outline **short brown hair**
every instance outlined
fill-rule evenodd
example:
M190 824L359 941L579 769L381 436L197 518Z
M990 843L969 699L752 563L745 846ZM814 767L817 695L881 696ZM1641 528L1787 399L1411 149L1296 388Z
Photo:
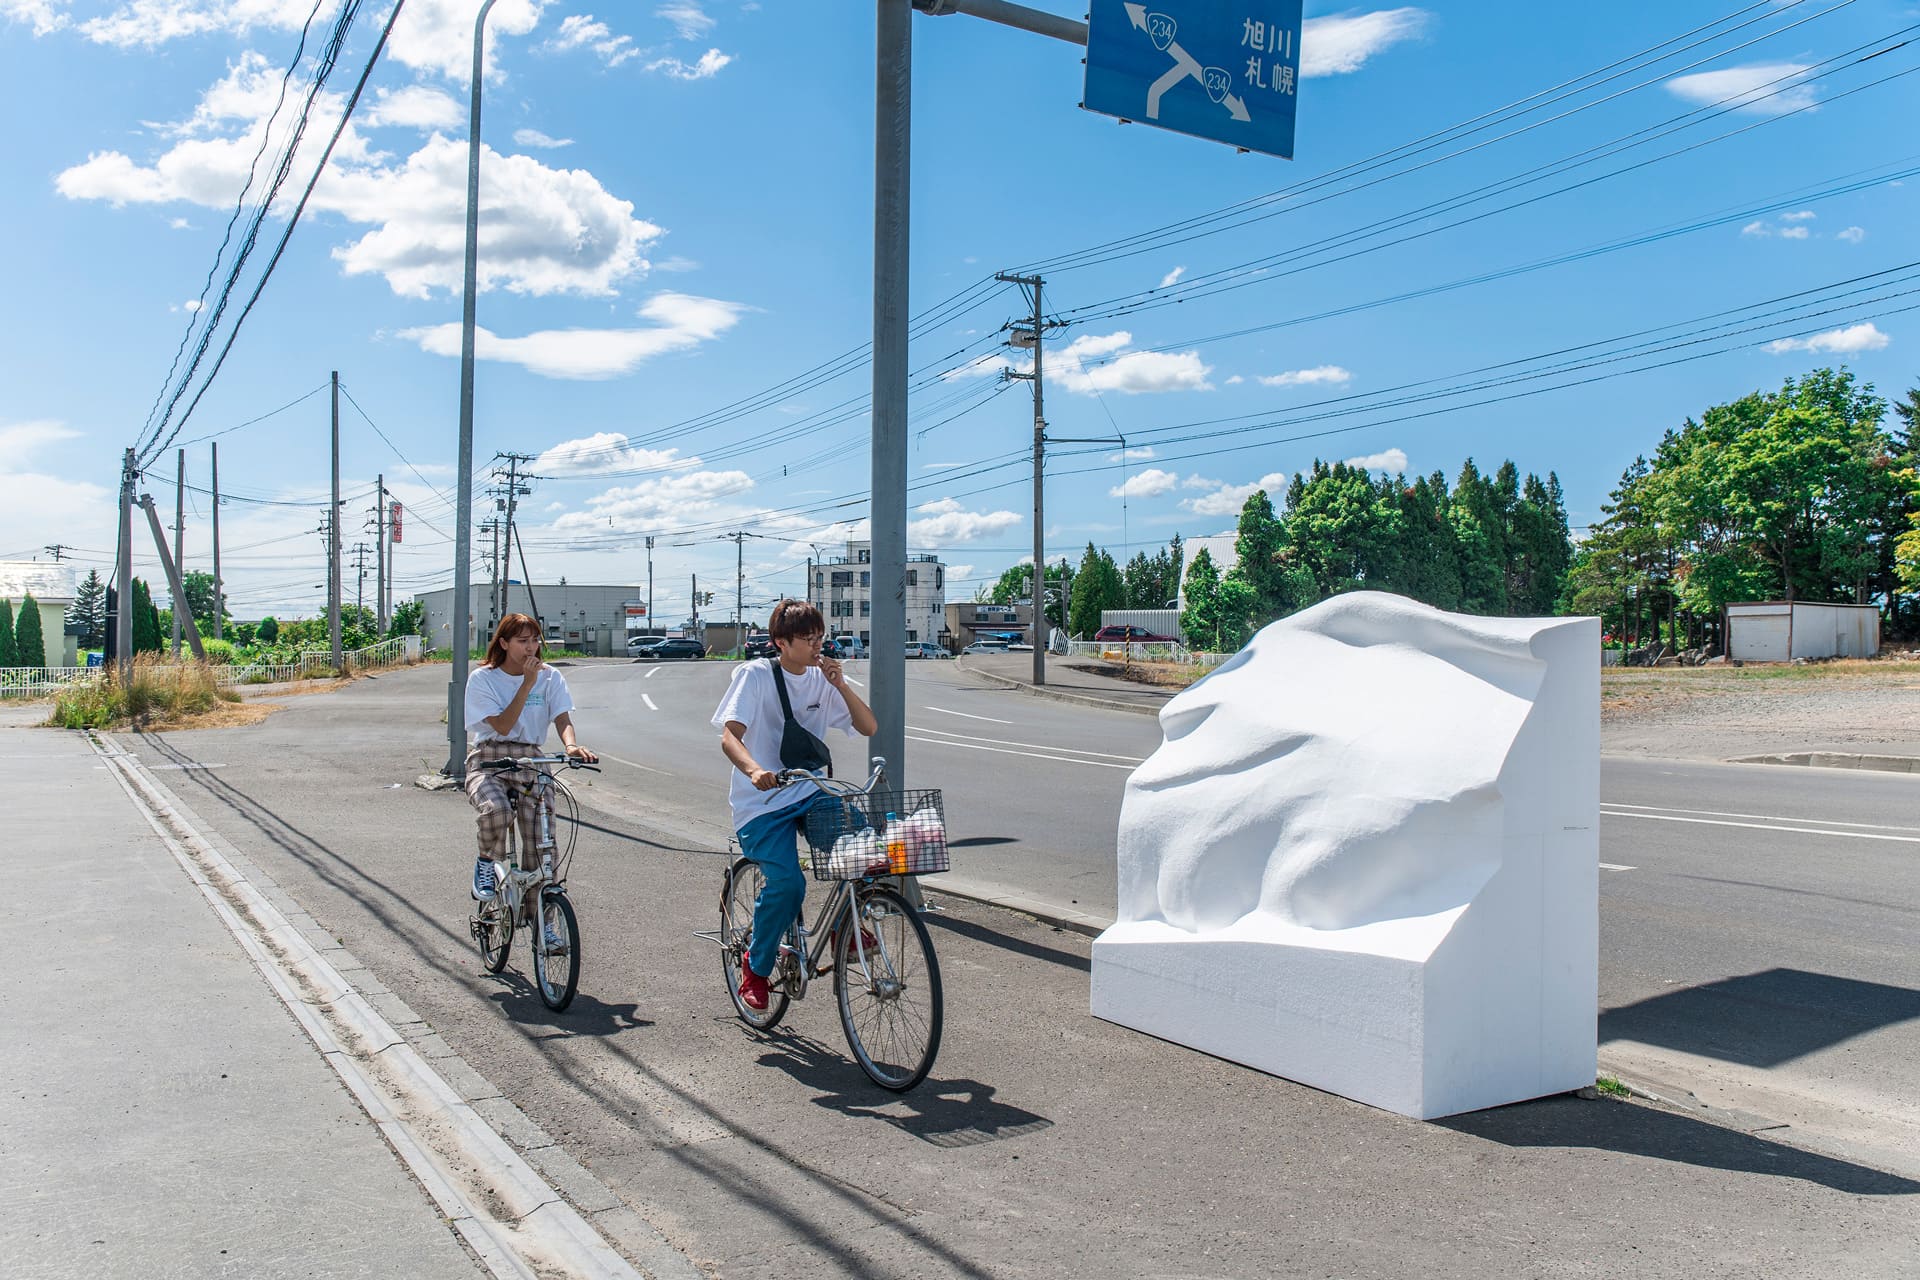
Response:
M822 613L812 602L789 598L781 600L772 610L769 626L770 638L776 642L825 633L826 628Z
M505 662L507 641L527 632L533 633L541 642L535 653L544 653L544 634L538 621L529 615L522 613L510 613L501 619L488 647L484 663L486 667L498 668Z

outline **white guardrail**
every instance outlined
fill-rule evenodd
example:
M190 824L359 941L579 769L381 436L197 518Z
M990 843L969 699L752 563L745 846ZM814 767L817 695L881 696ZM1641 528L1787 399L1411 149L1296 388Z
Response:
M1220 665L1233 655L1193 650L1176 641L1153 642L1085 641L1074 640L1067 643L1067 656L1102 658L1109 661L1123 662L1130 660L1160 661L1212 667Z
M217 665L213 668L218 683L225 685L278 683L298 680L314 674L330 674L337 669L361 672L420 662L422 654L422 639L418 636L395 637L361 649L344 652L339 669L334 666L330 650L306 651L292 664L239 664ZM105 675L111 668L101 667L67 666L32 668L0 668L0 698L37 698L55 695L63 688Z

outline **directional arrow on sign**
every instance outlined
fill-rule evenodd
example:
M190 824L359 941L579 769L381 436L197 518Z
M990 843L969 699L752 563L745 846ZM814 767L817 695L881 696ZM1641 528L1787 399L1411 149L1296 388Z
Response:
M1147 34L1153 42L1173 59L1173 66L1151 85L1146 100L1146 115L1149 120L1159 120L1161 101L1165 93L1190 77L1207 89L1209 97L1225 106L1232 118L1247 123L1251 118L1242 99L1223 89L1232 82L1228 74L1215 68L1222 92L1216 94L1208 76L1209 69L1204 68L1172 38L1177 25L1164 15L1155 14L1150 17L1144 4L1126 3L1124 7L1134 27Z

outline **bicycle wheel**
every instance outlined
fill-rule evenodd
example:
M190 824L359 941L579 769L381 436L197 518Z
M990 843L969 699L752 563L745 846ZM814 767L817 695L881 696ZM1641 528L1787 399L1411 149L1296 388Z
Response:
M550 886L541 892L539 918L534 927L529 930L536 983L545 1006L556 1012L565 1010L575 996L580 968L581 943L576 914L565 891ZM560 944L559 949L549 949L546 941L549 934Z
M513 934L513 922L511 915L498 893L493 900L476 902L470 922L470 928L484 966L488 972L498 974L506 966Z
M875 946L855 948L861 930L842 923L836 943L835 990L843 1027L850 1047L862 1069L878 1086L899 1093L910 1089L924 1080L937 1054L943 1026L943 995L937 960L929 935L917 912L891 886L875 885L855 890L855 911L860 925L874 937Z
M720 940L722 947L723 980L738 1015L749 1025L761 1031L776 1025L788 1010L789 998L784 990L770 987L768 1008L762 1012L749 1008L739 994L742 968L751 940L753 909L764 884L764 877L758 865L742 856L725 872L720 903Z

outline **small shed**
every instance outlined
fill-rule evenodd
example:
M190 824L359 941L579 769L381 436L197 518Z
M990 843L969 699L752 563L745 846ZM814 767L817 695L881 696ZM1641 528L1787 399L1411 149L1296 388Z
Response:
M1786 661L1799 658L1859 658L1877 655L1880 644L1880 615L1877 606L1776 601L1732 603L1726 607L1729 658L1740 661Z
M41 615L43 641L49 666L75 666L77 656L74 636L66 635L66 612L78 591L79 573L72 566L61 562L0 560L0 599L11 600L16 617L26 595L33 595Z

